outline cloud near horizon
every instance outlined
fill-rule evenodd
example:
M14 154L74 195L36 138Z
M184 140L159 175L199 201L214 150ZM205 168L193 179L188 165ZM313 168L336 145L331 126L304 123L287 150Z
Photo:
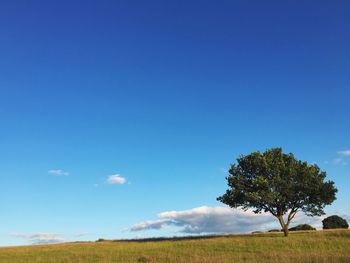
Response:
M77 237L81 237L89 235L89 232L81 232L79 233L78 233L74 236Z
M65 241L64 237L63 236L59 234L45 233L40 233L28 234L19 233L11 235L18 238L20 238L25 239L31 243L36 244L46 244L61 243Z
M127 182L126 178L125 178L118 174L116 174L108 176L107 180L108 184L125 184Z
M246 211L239 209L234 209L224 206L211 207L207 206L202 206L193 209L178 211L173 211L163 212L158 214L158 219L142 222L131 226L130 231L155 230L162 229L167 226L174 226L179 227L179 232L189 234L212 234L235 233L246 233L254 231L264 231L275 228L280 228L276 218L268 213L255 214L250 208ZM322 228L322 219L325 217L309 217L300 211L290 225L293 226L299 224L310 224L317 228Z

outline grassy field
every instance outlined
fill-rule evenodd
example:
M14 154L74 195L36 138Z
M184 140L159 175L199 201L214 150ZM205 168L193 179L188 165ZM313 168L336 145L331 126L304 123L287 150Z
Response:
M245 235L235 235L187 240L148 241L149 242L112 241L77 243L68 243L52 245L42 245L15 247L6 247L0 248L0 262L18 263L27 262L59 263L97 262L101 263L114 262L178 262L189 263L196 262L200 263L211 262L294 262L350 262L350 230L331 230L327 231L295 232L285 239L281 233L268 233Z

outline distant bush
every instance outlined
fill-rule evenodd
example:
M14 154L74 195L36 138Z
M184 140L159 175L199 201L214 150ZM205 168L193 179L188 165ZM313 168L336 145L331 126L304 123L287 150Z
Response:
M326 218L322 221L323 225L323 229L331 229L342 228L346 228L346 230L349 226L346 220L336 215L334 215Z
M252 234L256 234L263 233L262 231L256 231L252 232Z
M95 241L97 242L102 242L107 240L101 238L97 240Z
M272 229L267 232L281 232L281 230L279 229Z
M289 229L289 231L296 231L311 230L316 230L315 228L308 224L300 224L296 226Z

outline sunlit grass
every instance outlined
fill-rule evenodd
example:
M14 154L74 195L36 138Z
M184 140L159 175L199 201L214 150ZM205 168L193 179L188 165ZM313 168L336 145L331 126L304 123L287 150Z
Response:
M68 243L52 245L43 245L0 248L0 262L43 262L47 263L68 262L97 262L101 263L114 262L181 262L185 263L199 262L203 263L210 262L314 262L350 262L350 230L330 230L326 231L294 232L287 238L283 237L281 233L265 233L250 235L224 236L213 238L206 238L194 240L134 242L113 241L78 243Z

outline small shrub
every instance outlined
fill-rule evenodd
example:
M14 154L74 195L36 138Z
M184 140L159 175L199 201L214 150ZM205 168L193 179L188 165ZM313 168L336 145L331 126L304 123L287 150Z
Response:
M138 257L137 262L140 263L146 263L150 261L146 258L148 257L143 256L139 256L141 257Z
M289 231L296 231L311 230L316 230L315 228L308 224L301 224L299 225L298 225L289 229Z
M281 230L277 229L272 229L267 232L281 232Z
M346 220L336 215L332 215L332 216L326 218L322 221L323 225L323 229L331 229L342 228L346 228L346 230L349 226Z

